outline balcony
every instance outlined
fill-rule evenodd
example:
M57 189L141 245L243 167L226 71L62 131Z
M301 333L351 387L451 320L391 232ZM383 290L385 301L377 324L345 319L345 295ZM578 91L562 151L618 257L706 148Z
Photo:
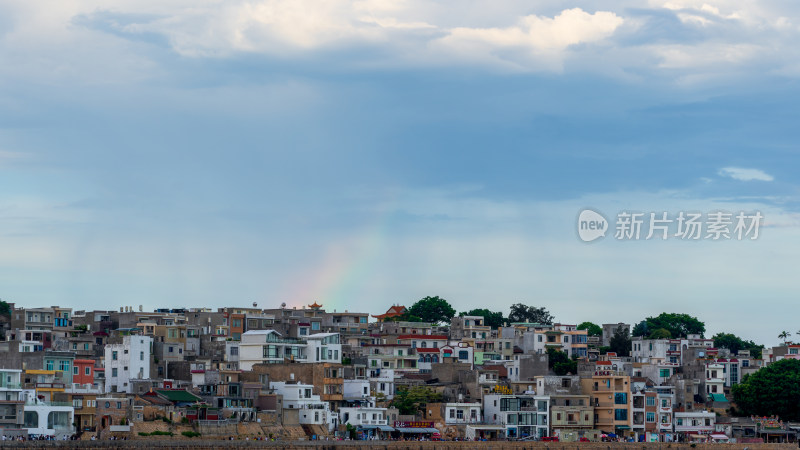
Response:
M19 383L0 383L0 389L14 389L12 390L22 389L22 385Z
M64 390L66 387L65 383L36 383L35 385L35 389L40 390Z

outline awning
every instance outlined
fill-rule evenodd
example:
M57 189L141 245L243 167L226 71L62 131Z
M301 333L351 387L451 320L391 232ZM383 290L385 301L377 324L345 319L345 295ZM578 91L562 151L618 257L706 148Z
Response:
M361 429L368 430L376 429L379 427L376 425L361 425L359 426Z
M424 434L427 433L439 433L438 429L434 428L403 428L399 427L395 429L402 433Z
M381 431L385 431L392 432L396 430L393 427L385 425L379 425L378 427Z
M712 434L711 437L713 439L729 439L729 437L727 435L723 434Z
M728 401L724 394L713 393L708 396L710 396L710 400L714 402L728 402Z

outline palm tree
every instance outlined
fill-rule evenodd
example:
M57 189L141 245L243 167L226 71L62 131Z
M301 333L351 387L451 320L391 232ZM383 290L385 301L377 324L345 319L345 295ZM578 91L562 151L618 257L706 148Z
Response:
M790 336L789 332L785 331L783 331L777 336L784 341L784 344L786 344L789 336Z

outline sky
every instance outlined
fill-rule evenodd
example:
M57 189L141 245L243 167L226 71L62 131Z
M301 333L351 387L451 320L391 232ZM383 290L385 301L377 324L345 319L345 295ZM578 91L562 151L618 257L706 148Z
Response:
M170 0L33 2L0 0L0 298L27 307L59 305L80 309L195 307L306 305L316 301L329 310L381 313L394 304L410 305L424 296L441 295L459 311L485 307L506 313L513 302L546 307L561 323L634 323L663 312L688 313L706 322L707 336L725 331L772 346L781 330L796 334L796 255L800 245L799 146L800 4L769 0L572 1L466 0ZM614 235L620 212L710 215L716 211L762 215L757 238L680 239L674 221L666 239L618 239ZM577 217L588 207L608 220L606 236L589 243L579 239Z

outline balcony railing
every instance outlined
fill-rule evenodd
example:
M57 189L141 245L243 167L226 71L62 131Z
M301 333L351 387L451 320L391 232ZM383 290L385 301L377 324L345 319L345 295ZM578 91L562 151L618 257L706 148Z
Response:
M65 389L66 386L65 383L36 383L35 386L36 389Z

